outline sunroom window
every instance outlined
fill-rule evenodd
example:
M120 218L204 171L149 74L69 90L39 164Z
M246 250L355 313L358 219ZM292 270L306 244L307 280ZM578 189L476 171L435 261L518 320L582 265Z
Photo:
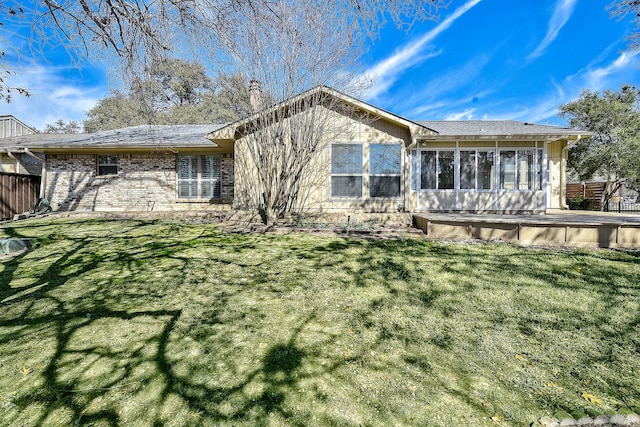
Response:
M494 188L494 155L493 151L469 150L460 150L460 190L489 190Z
M212 155L189 155L187 156L178 156L177 172L178 178L177 186L178 188L178 198L185 199L221 199L221 161L220 157Z
M446 151L435 151L430 150L421 152L421 189L455 189L455 151L450 150Z
M500 189L507 190L523 191L542 190L543 151L539 149L526 149L524 150L504 150L500 151Z

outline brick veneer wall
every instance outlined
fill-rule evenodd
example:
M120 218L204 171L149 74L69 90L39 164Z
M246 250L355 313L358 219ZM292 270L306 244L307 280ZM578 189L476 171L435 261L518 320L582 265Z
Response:
M233 199L233 154L221 154L222 180L222 200L217 203L206 201L189 201L177 199L176 182L176 153L133 153L118 155L118 175L97 176L97 154L79 154L47 155L47 184L46 195L54 207L60 210L87 211L145 211L168 210L194 210L219 208L221 203L231 203Z

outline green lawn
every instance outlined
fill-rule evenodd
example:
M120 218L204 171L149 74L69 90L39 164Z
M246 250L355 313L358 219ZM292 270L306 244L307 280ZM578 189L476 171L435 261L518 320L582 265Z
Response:
M11 223L0 228L0 237L33 237L36 248L13 258L0 258L0 425L294 425L332 425L527 426L541 418L640 412L640 254L605 251L524 249L505 244L445 244L411 240L362 240L310 235L224 234L213 225L193 225L167 221L122 221L45 219Z

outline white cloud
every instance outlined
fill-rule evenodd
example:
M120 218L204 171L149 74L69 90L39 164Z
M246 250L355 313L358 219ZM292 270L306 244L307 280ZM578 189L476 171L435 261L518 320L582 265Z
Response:
M446 30L461 16L477 4L482 0L469 0L462 6L456 10L433 29L417 39L412 41L396 50L392 55L374 65L365 74L365 76L375 79L375 83L369 90L365 96L369 99L374 98L389 89L401 74L409 68L435 56L439 55L441 51L432 52L425 54L421 54L425 47L440 34Z
M417 96L423 99L427 97L434 99L440 98L444 94L460 89L471 83L476 81L491 58L490 54L486 53L474 58L473 58L459 68L452 70L447 70L441 75L435 78L431 78L425 86L423 86Z
M588 69L584 78L587 84L587 87L592 90L599 90L608 86L608 82L610 77L630 66L635 68L635 65L632 60L634 55L623 52L615 61L610 64L603 67L592 69Z
M532 53L528 57L529 60L534 59L542 55L545 49L555 40L563 26L567 23L573 12L577 0L558 0L555 6L554 11L549 23L546 35L542 41Z
M453 121L462 120L470 120L473 118L473 114L476 110L475 108L471 108L464 111L456 113L452 113L446 116L445 120Z
M471 102L475 102L486 97L495 90L495 84L488 89L480 78L493 53L485 53L477 57L473 58L459 68L451 70L444 70L443 74L429 80L424 86L413 88L410 96L398 96L395 101L389 101L410 117L415 117L431 111L435 111L446 117L447 110L460 107ZM453 99L450 94L457 94Z
M627 53L622 53L611 62L595 68L591 65L583 68L577 73L566 78L559 84L554 83L554 88L543 97L532 101L531 105L517 107L502 117L493 117L497 119L506 118L537 122L549 121L560 122L558 115L560 106L578 98L582 89L588 89L594 91L600 91L606 89L616 90L637 72L636 64L634 60L635 55Z
M14 87L23 87L28 89L31 95L30 97L21 96L16 94L12 98L12 102L0 108L0 114L11 114L27 124L36 128L42 130L49 124L61 119L66 120L75 120L81 122L85 119L85 112L96 104L98 100L108 94L108 90L104 81L87 84L82 78L70 78L68 75L69 67L41 66L33 66L19 70L16 76L12 76L7 83Z

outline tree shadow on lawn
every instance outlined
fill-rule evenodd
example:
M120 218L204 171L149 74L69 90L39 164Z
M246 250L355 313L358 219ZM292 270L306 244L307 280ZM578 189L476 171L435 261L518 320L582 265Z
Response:
M461 334L478 334L477 343L485 346L501 324L515 324L526 338L540 340L572 333L571 317L610 343L639 345L635 337L640 319L638 314L611 324L604 317L619 315L620 298L631 296L638 301L637 287L615 280L616 274L587 254L573 257L582 270L576 271L555 259L551 251L532 252L516 248L504 248L491 255L461 246L433 245L418 241L382 241L326 239L267 254L260 249L278 240L272 237L212 235L182 239L159 240L140 223L118 233L123 242L120 250L99 251L92 237L64 237L67 246L53 248L55 256L27 288L0 288L0 358L0 372L17 367L7 377L16 386L0 393L12 406L0 419L32 425L52 424L57 421L117 425L136 421L157 425L172 422L195 425L205 421L235 424L267 425L275 419L290 425L306 425L314 415L324 424L367 424L372 418L345 418L338 414L338 402L347 403L377 420L410 424L420 415L403 414L363 388L363 375L351 376L349 372L377 372L374 384L385 384L381 378L392 373L429 379L431 386L488 418L501 407L497 400L488 407L479 392L473 365L486 362L461 350ZM269 339L260 323L287 308L269 305L252 315L251 306L237 307L240 296L257 305L260 292L285 305L294 288L306 289L303 281L284 286L280 272L271 270L282 262L310 269L331 269L337 281L331 284L341 296L374 290L362 304L333 311L356 330L350 335L354 349L345 350L346 331L328 331L322 308L299 306L276 339ZM549 315L509 311L500 300L478 309L485 318L477 330L460 321L475 292L485 286L487 293L508 291L507 301L532 300ZM205 306L194 308L198 303L193 268L198 261L202 270L232 268L242 269L246 283L237 278L201 292L211 292ZM567 305L555 305L536 292L555 289L564 292L589 290L600 303L593 318L578 306L571 314L560 313ZM572 352L568 372L559 374L564 381L589 379L588 366L600 363L601 352ZM541 398L519 395L522 399L543 400L552 413L559 411L594 414L599 410L573 406L575 402L543 389ZM38 257L32 253L7 261L0 280L13 281L17 270ZM112 269L103 282L82 288L75 283L106 262ZM131 284L126 280L168 261L164 277ZM396 307L418 307L416 325L393 319ZM513 364L515 351L534 354L538 345L524 340L520 349L504 348L504 360ZM609 380L607 393L620 399L622 387L640 392L634 384L617 384ZM401 365L391 359L382 362L368 355L372 352L397 352ZM440 322L427 331L416 329L430 315ZM556 363L560 359L538 357L538 363ZM201 252L201 261L194 260L190 251ZM509 391L515 386L504 380L501 384ZM410 392L401 388L402 398L410 398ZM227 258L218 253L224 249L231 253ZM322 383L330 375L336 383ZM623 363L613 358L605 363ZM365 403L355 402L366 395Z
M299 381L313 377L319 373L306 374L299 370L308 353L296 344L299 334L313 320L313 315L302 317L286 342L275 342L253 355L245 365L235 367L236 374L229 383L209 382L212 375L225 375L220 370L201 364L200 359L210 363L217 358L182 353L180 346L185 342L220 334L220 342L234 343L233 329L221 334L219 328L234 292L217 293L211 307L199 319L199 329L191 329L183 324L176 331L176 323L183 321L184 309L178 304L171 310L166 303L158 303L159 309L141 309L136 302L154 295L144 288L153 286L152 282L132 285L134 289L118 288L116 280L125 271L141 272L147 266L170 260L177 292L190 273L183 252L219 243L214 238L183 241L137 241L126 234L147 224L140 223L119 234L127 243L118 250L101 251L93 237L60 236L43 245L43 249L50 244L52 250L42 255L33 253L6 261L1 278L5 285L0 292L0 325L0 369L7 374L0 390L6 410L0 417L9 423L32 425L80 423L99 423L117 425L139 419L163 425L177 415L184 416L187 424L199 424L203 419L247 422L266 425L273 413L291 421L293 425L304 425L299 415L292 414L286 405L288 395L294 395ZM86 280L86 290L80 282L104 263L112 269L100 286ZM39 271L26 286L11 288L12 281L22 279L26 265L39 262ZM325 374L341 364L342 360L321 367ZM242 242L244 250L254 250L252 242ZM240 268L249 267L240 257L235 261ZM176 406L177 414L166 408ZM253 263L250 268L259 268L260 263ZM225 357L227 365L234 360Z
M541 368L550 375L539 389L532 389L522 398L540 402L552 413L571 414L577 418L602 414L603 408L589 404L579 396L585 389L604 398L609 409L640 413L640 389L633 376L624 373L639 370L640 338L640 277L637 254L602 251L528 249L509 245L444 245L413 240L397 241L344 240L313 248L307 258L315 259L318 266L329 265L335 269L350 272L359 287L370 286L375 278L387 289L387 294L374 300L361 313L362 318L372 318L404 300L411 306L419 306L440 312L442 318L450 320L450 327L432 331L426 341L447 351L460 345L460 336L468 332L469 342L477 342L476 351L482 352L482 346L504 348L504 364L516 362L515 369L521 372L520 360L527 360L522 365L533 372ZM368 320L363 323L380 329L382 338L411 342L415 337L414 331L392 321L381 329L379 320ZM456 388L451 394L476 407L479 403L470 387L466 392ZM545 386L555 381L576 389L571 399L560 395L555 388ZM500 372L500 364L495 360L484 360L480 354L474 356L491 371ZM349 252L349 257L331 257L334 252ZM520 353L535 354L535 365ZM515 340L515 346L498 344L504 339ZM500 330L512 330L512 336L502 336ZM418 354L410 360L422 360Z

